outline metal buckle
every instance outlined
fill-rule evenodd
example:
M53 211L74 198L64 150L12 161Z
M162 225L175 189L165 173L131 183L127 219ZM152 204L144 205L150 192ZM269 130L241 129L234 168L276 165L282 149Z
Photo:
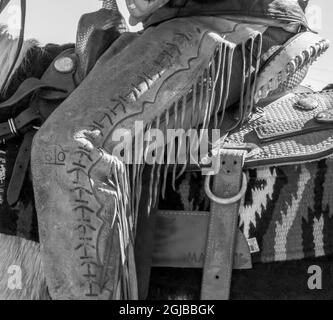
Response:
M242 199L242 198L245 194L247 190L247 177L245 173L243 173L242 177L242 185L241 189L238 194L233 197L229 198L220 198L214 195L210 189L210 181L211 177L210 175L206 176L205 183L205 190L206 194L210 199L211 200L219 204L224 205L228 205L233 204L237 202Z

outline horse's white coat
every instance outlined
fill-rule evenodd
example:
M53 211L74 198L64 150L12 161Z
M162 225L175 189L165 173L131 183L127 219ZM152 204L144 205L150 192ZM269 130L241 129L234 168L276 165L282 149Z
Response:
M40 248L37 243L17 237L0 234L0 300L42 300L49 299L46 282L42 266L40 254ZM22 285L20 289L16 289L11 286L11 277L16 275L10 273L13 266L16 268L20 268L22 279L19 279Z

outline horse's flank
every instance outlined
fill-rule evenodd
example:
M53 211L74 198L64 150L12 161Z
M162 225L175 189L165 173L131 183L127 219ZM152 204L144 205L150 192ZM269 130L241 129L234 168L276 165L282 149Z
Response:
M17 237L0 234L0 300L44 300L49 298L47 287L41 261L39 244Z

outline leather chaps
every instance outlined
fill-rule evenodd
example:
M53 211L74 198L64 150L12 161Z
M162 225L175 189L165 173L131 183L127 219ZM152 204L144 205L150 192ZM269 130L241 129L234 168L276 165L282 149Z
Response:
M119 153L119 135L134 135L136 122L142 121L143 133L152 128L159 128L163 131L169 128L206 128L217 125L227 106L237 101L241 101L238 107L239 116L234 125L242 121L251 110L254 97L254 80L258 71L261 52L262 33L266 30L265 26L240 24L215 17L175 19L148 29L117 53L119 38L101 58L86 78L67 100L57 108L35 136L32 153L32 169L43 261L50 293L53 299L138 299L134 249L137 221L142 188L143 163L132 165L123 162ZM141 198L147 198L146 212L140 210L140 214L147 214L156 202L159 178L162 174L160 165L153 167L148 190Z

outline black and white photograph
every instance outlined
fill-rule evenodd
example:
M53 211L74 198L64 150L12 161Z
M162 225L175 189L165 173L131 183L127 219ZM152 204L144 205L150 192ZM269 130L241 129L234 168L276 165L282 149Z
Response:
M333 51L329 48L333 38L333 2L329 0L0 0L0 299L17 301L110 300L115 303L114 314L125 317L215 316L222 314L218 304L225 300L333 300Z

